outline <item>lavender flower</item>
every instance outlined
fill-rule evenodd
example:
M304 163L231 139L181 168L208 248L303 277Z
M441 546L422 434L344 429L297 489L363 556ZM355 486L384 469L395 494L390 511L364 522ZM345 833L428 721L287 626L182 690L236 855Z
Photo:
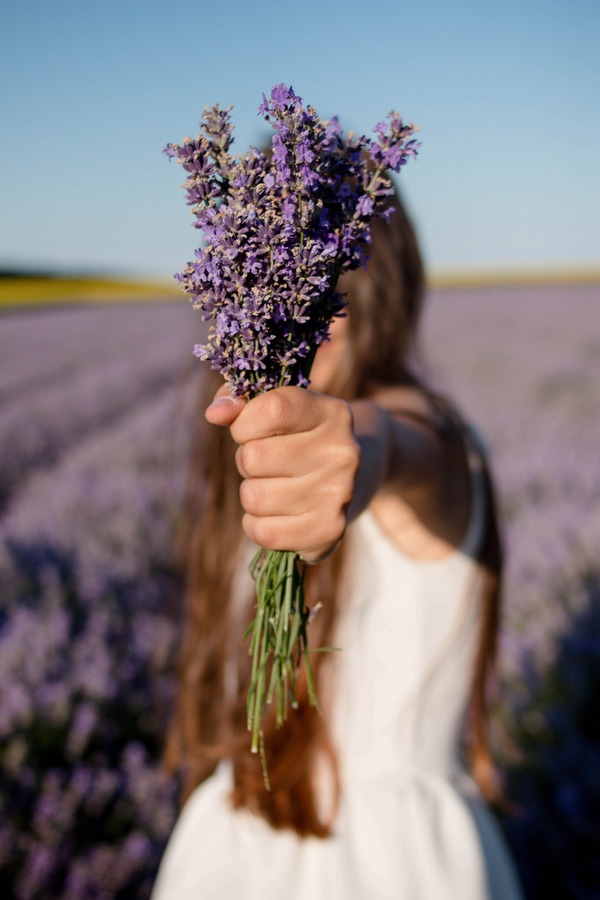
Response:
M190 442L186 419L195 411L197 384L174 386L184 341L188 339L190 311L169 305L134 309L123 307L5 316L14 347L24 349L39 328L52 334L55 354L54 390L45 392L45 419L57 422L43 471L27 469L0 518L0 572L2 587L0 628L0 818L12 827L0 828L0 882L11 897L33 898L124 896L146 900L161 852L176 815L176 785L161 768L160 749L175 686L174 658L178 635L178 589L172 549L173 522L179 511ZM110 382L128 354L135 329L144 335L138 370L129 370L130 382L123 390L123 414L107 419L104 412L115 397L101 395L99 369ZM86 436L63 429L61 382L78 382L79 393L71 398L90 423ZM9 368L22 404L34 418L37 389L25 365ZM98 352L77 358L72 338L79 337L101 322ZM53 369L51 356L33 359L49 373ZM11 436L11 421L0 419L2 438ZM94 867L104 852L109 862L100 872ZM128 748L143 746L146 755L128 753ZM154 381L159 370L165 374L165 384ZM75 371L59 368L68 359ZM171 341L164 342L166 323Z
M418 144L411 137L416 127L403 124L397 113L390 113L387 124L378 125L376 142L364 137L344 140L337 119L322 123L311 106L304 107L292 88L277 84L259 106L259 113L274 127L270 156L252 148L242 157L230 157L227 152L233 140L229 111L216 106L205 110L199 136L185 139L182 145L168 144L163 152L181 164L189 175L184 187L198 227L204 232L206 243L178 277L194 306L213 322L207 342L196 347L194 353L224 375L234 394L250 396L276 386L290 384L308 385L308 373L314 352L328 335L330 320L343 312L343 297L334 289L340 272L358 267L365 261L370 217L389 213L390 182L385 173L390 169L396 171L417 152Z
M340 274L364 264L372 216L389 214L389 197L393 192L386 171L396 171L416 153L415 126L405 126L396 112L388 115L388 123L376 126L377 140L344 138L337 118L326 124L287 85L279 84L262 101L258 111L274 128L270 155L251 148L243 157L228 156L233 134L229 111L215 106L204 111L201 134L165 148L166 155L180 163L189 174L185 187L197 227L205 233L206 244L178 277L193 304L212 320L207 343L196 347L194 353L224 375L234 395L250 397L268 389L290 384L306 386L315 350L327 338L331 319L343 313L343 297L335 288ZM285 718L289 693L293 699L296 662L304 653L311 702L316 703L307 648L306 630L309 619L295 553L259 551L251 569L257 584L257 615L252 627L251 649L253 666L248 702L248 725L253 733L252 749L256 752L262 739L263 702L276 699L278 723ZM270 682L266 669L272 659Z
M33 469L48 468L77 444L101 430L107 430L145 399L150 401L173 384L181 373L172 347L166 347L163 334L165 327L189 340L189 322L173 316L172 305L158 305L147 308L141 316L140 309L132 306L121 308L118 326L114 327L115 318L106 307L44 310L34 315L4 315L0 334L0 511L10 502ZM144 353L130 354L131 345L138 341L144 345ZM189 317L195 316L191 310L183 310ZM89 348L93 333L93 353Z

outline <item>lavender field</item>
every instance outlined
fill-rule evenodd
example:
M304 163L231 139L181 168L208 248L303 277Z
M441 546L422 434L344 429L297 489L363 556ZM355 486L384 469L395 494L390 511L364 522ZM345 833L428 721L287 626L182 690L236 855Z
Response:
M202 323L183 301L158 304L14 310L0 317L0 896L28 899L146 898L175 813L176 788L159 766L161 742L174 690L174 660L181 599L173 546L199 381L199 366L190 354ZM553 895L588 899L600 895L600 476L597 460L600 400L600 286L432 290L423 326L422 362L433 385L451 392L479 427L489 447L500 493L508 555L498 714L521 753L503 756L507 788L515 807L501 819L516 853L530 899Z

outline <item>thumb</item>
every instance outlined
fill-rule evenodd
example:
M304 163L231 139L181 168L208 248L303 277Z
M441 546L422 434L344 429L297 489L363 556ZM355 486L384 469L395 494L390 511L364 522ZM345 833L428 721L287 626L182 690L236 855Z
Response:
M243 398L236 398L232 397L227 386L223 385L216 393L211 403L205 411L205 417L208 422L215 425L226 426L232 424L248 401Z

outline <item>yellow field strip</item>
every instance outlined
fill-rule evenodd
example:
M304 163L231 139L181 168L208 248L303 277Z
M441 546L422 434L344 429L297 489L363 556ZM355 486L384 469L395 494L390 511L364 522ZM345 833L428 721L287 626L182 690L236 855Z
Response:
M175 281L128 281L76 278L16 278L0 278L0 308L31 305L93 303L162 301L182 298L183 294ZM600 284L600 268L582 268L503 270L434 270L428 273L427 284L433 288L457 288L532 285L571 284Z
M46 304L51 303L71 303L102 302L167 300L182 297L180 289L174 282L141 282L75 278L2 278L0 282L0 307Z
M583 284L600 284L600 266L594 267L561 268L553 269L513 269L493 270L489 269L475 270L433 270L427 273L427 283L429 287L442 288L511 286L566 284L572 285Z

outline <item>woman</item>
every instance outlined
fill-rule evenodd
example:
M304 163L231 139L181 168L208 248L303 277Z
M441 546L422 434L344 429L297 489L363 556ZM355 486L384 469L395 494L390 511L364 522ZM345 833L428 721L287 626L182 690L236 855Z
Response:
M411 357L423 295L423 273L415 235L398 198L389 223L374 221L369 267L346 276L342 288L348 295L348 317L335 320L330 342L319 348L311 375L311 389L281 388L248 401L234 400L211 376L208 391L214 394L199 441L192 481L188 541L189 612L182 652L180 695L167 749L168 762L184 773L186 801L161 865L153 900L197 898L339 898L345 900L447 900L512 900L521 896L509 857L484 800L498 799L487 739L486 686L492 670L497 626L501 561L491 486L481 450L451 405L428 389L412 368ZM264 729L270 791L265 790L259 759L250 754L245 712L249 673L247 645L240 640L252 615L252 587L245 569L256 545L297 551L306 564L306 592L315 614L310 626L312 646L342 649L312 656L322 714L309 706L305 683L300 679L300 703L280 729L269 716ZM463 732L471 777L462 765Z

